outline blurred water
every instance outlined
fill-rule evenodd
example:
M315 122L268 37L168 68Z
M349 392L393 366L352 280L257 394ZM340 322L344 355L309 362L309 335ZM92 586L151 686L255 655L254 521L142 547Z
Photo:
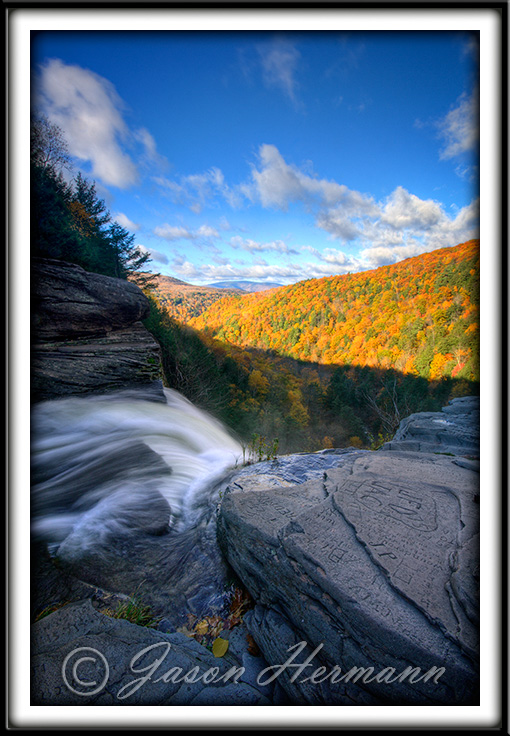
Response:
M165 389L166 403L138 399L123 393L62 399L40 403L34 407L32 418L32 531L34 538L44 540L54 548L71 533L84 539L91 530L95 539L132 528L149 528L153 534L164 533L166 528L181 532L198 524L205 511L210 508L218 479L242 459L242 447L217 420L197 408L176 391Z

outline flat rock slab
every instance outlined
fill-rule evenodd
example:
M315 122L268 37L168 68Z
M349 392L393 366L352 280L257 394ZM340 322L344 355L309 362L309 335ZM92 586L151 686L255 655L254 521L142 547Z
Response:
M389 666L396 677L408 667L420 668L422 675L434 668L445 668L437 682L424 678L419 682L360 679L355 684L326 678L320 687L283 678L281 683L293 702L332 704L474 704L478 694L478 474L445 456L394 452L361 454L343 467L327 469L322 481L314 480L295 487L227 494L222 502L218 534L227 559L260 605L247 622L268 663L286 662L288 648L304 640L309 653L320 646L313 663L330 671L337 665L344 673L354 667L373 667L373 677Z
M246 466L236 471L226 486L227 491L232 492L262 490L294 486L318 478L322 478L325 471L335 467L348 467L358 457L366 455L370 451L347 448L346 449L324 450L313 453L298 453L280 456L271 461L265 461Z
M272 689L266 690L265 696L260 689L241 679L243 675L237 663L216 657L197 642L179 633L168 634L107 616L94 609L90 601L82 601L65 606L34 624L32 628L32 676L31 705L257 705L270 705Z

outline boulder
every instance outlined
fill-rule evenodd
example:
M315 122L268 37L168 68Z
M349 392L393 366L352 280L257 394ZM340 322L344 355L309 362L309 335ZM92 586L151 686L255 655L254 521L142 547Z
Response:
M401 421L398 429L393 439L381 448L386 451L417 451L458 455L474 459L479 457L479 447L480 435L479 431L480 409L479 397L470 396L451 400L448 405L442 408L441 412L423 412L412 414Z
M272 665L285 663L291 656L293 664L311 662L298 678L293 667L284 668L278 678L293 703L304 704L475 704L478 696L478 474L443 455L392 451L349 454L341 467L325 470L324 477L288 487L236 492L232 485L223 498L218 524L219 539L226 557L259 605L245 620L266 660ZM326 668L310 682L309 678L320 667ZM420 668L410 677L408 668Z

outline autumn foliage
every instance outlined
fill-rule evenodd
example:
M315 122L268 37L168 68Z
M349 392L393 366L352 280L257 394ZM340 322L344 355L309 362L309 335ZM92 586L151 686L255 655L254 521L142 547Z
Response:
M190 325L219 340L239 346L270 350L298 360L329 365L353 365L392 369L434 380L444 377L455 377L478 381L478 336L479 314L478 286L479 270L479 241L473 240L455 247L442 249L370 271L305 281L264 292L230 296L216 302L199 316L188 321Z
M472 241L371 271L302 282L264 292L230 295L215 302L199 316L180 322L158 290L151 297L151 317L145 322L162 347L163 367L168 383L226 423L245 444L247 457L257 457L263 448L275 448L280 453L350 446L375 449L393 436L401 419L416 411L438 411L454 397L478 393L478 301L479 241ZM186 291L179 285L184 300L193 295L193 286Z
M217 301L227 296L239 293L238 289L219 288L204 286L194 286L173 277L158 275L154 280L159 302L170 315L179 321L185 323L200 315Z

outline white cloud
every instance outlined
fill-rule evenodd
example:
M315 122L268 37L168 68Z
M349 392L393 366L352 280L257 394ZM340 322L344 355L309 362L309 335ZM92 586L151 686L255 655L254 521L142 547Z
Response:
M133 151L144 149L139 158L146 165L166 168L168 161L158 153L154 138L145 127L132 132L124 120L125 104L110 81L92 71L76 65L66 64L58 59L51 59L40 67L35 89L35 99L37 106L51 121L62 129L71 155L85 162L90 162L92 175L98 183L125 189L139 182L139 169L131 154L126 149Z
M260 258L263 252L275 252L285 254L295 253L282 241L262 243L238 236L231 237L230 246L259 256L250 264L232 260L228 263L222 258L212 258L217 265L195 265L181 258L175 260L173 265L175 272L183 278L204 281L232 279L266 279L290 283L300 280L360 271L387 265L440 248L448 247L478 237L479 201L474 201L449 218L437 203L417 198L399 186L388 199L377 208L380 217L360 218L358 242L362 249L356 257L336 248L320 249L306 245L299 248L300 253L308 253L313 257L305 262L289 262L284 265L268 263Z
M268 264L262 260L257 263L235 265L231 262L221 265L213 265L209 264L199 265L180 259L175 259L172 265L171 275L175 275L186 280L191 280L201 282L208 282L218 280L254 279L261 281L276 281L282 283L293 283L297 281L307 279L347 273L363 268L363 264L352 261L345 264L338 264L310 262L302 263L291 263L286 265Z
M168 190L170 193L176 200L183 195L184 191L183 187L176 182L162 176L154 176L153 181L159 186L165 190Z
M389 263L436 248L456 244L477 236L477 220L478 207L476 203L468 207L462 217L449 217L440 203L431 199L421 199L400 185L383 201L378 203L371 197L363 194L333 180L321 179L287 163L275 145L264 144L259 151L259 165L252 168L252 180L246 191L253 201L258 201L265 207L286 210L291 203L301 202L306 210L315 216L315 225L329 234L331 238L358 243L364 247L363 260L358 263L351 261L350 265L368 267L385 259Z
M154 228L154 234L160 237L170 241L183 239L194 240L219 238L219 234L216 229L207 225L202 225L196 230L190 230L182 226L173 226L167 223Z
M320 265L320 269L331 270L331 266L340 269L340 273L351 271L362 270L364 266L363 262L354 257L349 255L342 251L332 248L326 248L321 251L316 248L309 246L301 246L300 250L304 252L309 252L320 261L330 265L327 267Z
M198 228L196 233L197 237L212 238L219 238L219 234L217 230L207 225L203 225Z
M305 200L305 193L300 180L299 172L287 165L276 147L271 145L262 145L259 153L261 165L261 169L252 169L252 175L262 206L267 207L275 207L286 210L290 201Z
M377 214L378 210L373 199L332 180L320 179L305 173L297 167L287 163L275 145L265 144L259 148L259 167L252 167L252 183L249 192L252 198L258 198L264 207L274 207L286 211L291 202L302 202L307 209L317 214L317 225L339 237L350 239L355 235L352 224L347 225L347 218L356 218L364 215Z
M158 152L155 140L154 138L148 130L144 128L140 128L134 135L135 139L139 141L144 146L144 155L145 163L151 165L155 165L159 168L165 168L169 165L167 159Z
M382 246L377 246L362 250L360 254L363 261L370 267L375 267L392 264L407 258L418 255L426 251L418 244L410 244L403 246L392 247Z
M160 176L153 177L153 181L162 188L164 194L170 197L176 204L184 204L197 214L217 196L221 196L233 209L240 206L242 199L239 189L229 187L225 182L223 173L218 167L212 167L208 170L200 174L194 174L180 177L177 181Z
M414 221L413 225L396 232L393 227L385 227L379 222L366 224L363 233L364 241L368 245L360 252L360 257L367 267L373 267L395 263L407 258L415 256L441 248L454 246L462 242L479 237L479 200L475 200L469 205L461 209L454 217L450 217L441 209L440 215L435 222L432 217L429 223Z
M279 240L262 243L249 239L245 239L239 236L235 236L230 239L230 243L233 248L237 248L251 252L259 252L272 251L287 254L297 254L297 251L290 248L288 246L284 241Z
M166 223L161 226L157 226L154 230L154 234L164 239L169 240L190 239L192 237L190 231L183 227L177 226L172 226Z
M259 54L263 72L263 79L267 86L272 86L281 89L284 93L293 103L297 103L297 90L298 86L296 78L297 67L301 56L300 52L288 41L284 39L276 39L269 43L259 45L257 49Z
M224 215L222 216L220 220L220 229L224 231L228 231L233 229L231 225Z
M315 174L309 161L300 168L286 162L275 145L265 144L260 147L258 164L252 167L251 180L236 189L256 204L285 211L293 203L300 203L308 214L314 217L316 227L328 233L331 239L354 243L362 252L356 257L334 248L317 249L306 246L300 248L300 252L310 251L316 262L305 264L287 264L283 273L274 272L277 267L263 262L240 265L243 269L262 268L273 269L266 278L307 278L361 270L395 262L439 248L455 245L478 236L479 205L476 201L453 216L446 213L442 204L432 199L422 199L399 186L387 197L379 202L334 180L321 179ZM237 235L230 239L229 244L235 249L247 251L253 256L271 252L288 256L298 254L282 240L261 242ZM183 239L219 238L218 230L206 225L194 231L166 224L155 230L156 234L170 240ZM187 186L193 185L197 191L213 185L217 188L227 188L220 170L210 170L209 174L182 178ZM209 273L203 278L227 278L229 274ZM243 276L255 278L254 273L244 271Z
M464 93L458 98L456 106L450 110L444 118L438 121L439 136L444 139L445 144L440 153L440 159L450 159L468 151L475 150L479 140L479 91L476 87L470 96Z
M153 158L157 156L156 145L155 141L153 137L147 129L142 128L137 131L136 136L142 143L144 145L146 154L150 157Z
M158 262L164 264L168 264L168 257L163 253L154 249L149 248L141 244L137 244L136 247L140 252L144 253L148 253L153 261Z
M319 258L327 263L329 263L344 266L348 264L352 264L351 259L343 252L335 249L325 248L320 254Z
M463 48L463 55L471 57L476 64L479 65L480 55L480 51L479 34L473 33L469 38Z
M426 248L423 252L437 248L453 246L474 238L479 238L479 228L480 206L479 199L475 199L472 203L461 209L453 219L446 216L434 227L427 233Z
M322 212L318 214L316 223L318 227L329 233L334 237L346 241L351 241L356 239L361 234L356 226L342 210L338 209Z
M123 213L118 213L113 216L113 219L120 225L127 230L133 231L137 232L140 228L140 225L132 221Z
M92 175L106 184L126 188L136 183L138 179L137 167L129 155L122 149L121 144L129 138L129 130L122 116L124 105L112 84L106 79L89 70L73 65L67 65L57 59L51 59L41 67L37 89L39 105L51 121L62 129L72 155L84 161L90 161L92 165Z
M401 186L398 186L387 200L384 206L381 218L381 222L389 225L397 230L401 230L411 228L429 228L440 221L444 214L440 205L432 200L422 200L416 196L411 194Z

